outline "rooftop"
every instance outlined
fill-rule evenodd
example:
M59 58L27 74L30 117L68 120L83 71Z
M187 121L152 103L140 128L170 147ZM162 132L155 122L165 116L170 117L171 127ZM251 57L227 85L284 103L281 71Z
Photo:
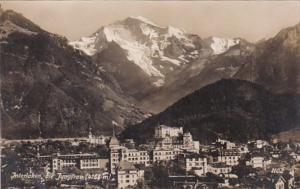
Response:
M136 167L131 163L127 161L123 160L121 161L120 161L118 169L121 170L136 170Z

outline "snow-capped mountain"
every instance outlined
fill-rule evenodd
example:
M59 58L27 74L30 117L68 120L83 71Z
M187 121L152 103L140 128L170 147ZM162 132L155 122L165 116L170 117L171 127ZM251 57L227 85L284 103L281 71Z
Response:
M124 20L119 21L101 28L91 36L87 37L83 37L79 40L68 43L75 48L81 50L88 55L92 56L108 48L109 43L116 43L120 48L126 52L126 59L140 68L151 80L152 85L158 87L164 85L167 75L185 64L198 58L199 54L199 44L197 47L196 40L198 39L190 35L181 29L175 28L171 26L165 27L161 27L142 17L130 17Z
M209 38L205 40L208 42L210 47L213 51L213 54L220 54L225 52L232 47L239 44L240 43L240 39L221 38L219 37L209 37Z
M125 19L102 27L91 35L69 43L75 48L80 50L94 59L94 63L112 75L125 93L133 97L141 106L154 111L161 110L185 95L209 83L217 81L218 79L232 77L244 62L237 63L236 58L241 57L239 53L246 47L239 44L245 40L239 39L231 39L216 37L210 37L203 40L197 35L187 33L182 29L177 28L170 26L162 27L143 17L129 17Z

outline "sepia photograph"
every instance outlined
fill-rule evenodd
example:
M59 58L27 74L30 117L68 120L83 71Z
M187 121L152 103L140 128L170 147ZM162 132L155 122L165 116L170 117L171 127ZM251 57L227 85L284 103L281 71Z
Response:
M0 0L0 146L1 178L0 188L7 189L223 189L300 189L300 1L248 1L154 0L150 1L136 0L62 0L58 1L30 0L12 1Z

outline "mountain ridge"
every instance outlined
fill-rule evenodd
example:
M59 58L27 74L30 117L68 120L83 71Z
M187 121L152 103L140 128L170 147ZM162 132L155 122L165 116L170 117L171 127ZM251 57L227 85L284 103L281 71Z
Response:
M66 38L58 35L46 32L33 23L29 21L21 15L10 11L5 11L0 17L0 26L1 40L0 44L1 66L1 121L2 137L7 138L23 138L81 136L87 136L90 127L95 134L110 134L112 131L112 126L115 125L118 132L124 128L129 122L139 121L144 118L144 113L133 105L131 98L125 95L112 76L106 73L99 67L92 63L92 59L79 51L69 46Z
M184 97L160 113L144 120L141 124L129 127L124 131L122 137L127 138L133 138L140 142L148 139L157 124L163 124L175 127L183 126L185 130L190 131L196 139L204 143L214 140L219 137L228 139L233 141L244 142L251 139L258 139L271 137L271 135L293 128L299 127L299 114L300 100L299 96L291 95L280 95L274 94L257 84L241 80L223 79L212 84L206 86Z

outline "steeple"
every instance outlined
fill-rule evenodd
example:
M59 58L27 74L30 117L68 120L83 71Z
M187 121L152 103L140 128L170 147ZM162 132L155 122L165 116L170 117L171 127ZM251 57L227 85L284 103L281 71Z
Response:
M113 131L112 136L110 140L109 145L110 148L119 147L119 142L115 135L115 132L114 125L113 123L112 131L112 133Z
M92 138L93 134L92 136L92 131L90 130L92 130L90 126L89 129L89 133L88 137L91 138Z
M115 125L113 123L112 128L112 136L115 137L115 128L114 127Z

